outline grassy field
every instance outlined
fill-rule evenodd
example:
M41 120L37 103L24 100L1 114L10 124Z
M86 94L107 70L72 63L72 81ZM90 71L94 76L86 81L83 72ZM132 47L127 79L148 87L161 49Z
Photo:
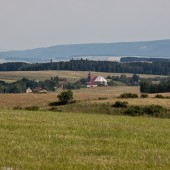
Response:
M69 80L70 81L75 81L81 78L86 78L88 74L88 72L86 71L60 71L56 70L58 71L22 71L4 72L0 72L0 80L6 81L8 82L12 82L23 78L23 77L36 80L45 80L58 75L59 77L63 77ZM110 73L96 72L92 72L92 76L96 76L98 75L102 76L106 78L108 75L113 76L119 76L124 73ZM158 77L158 75L150 75L140 74L138 75L142 78ZM127 77L132 77L132 74L126 73L125 73Z
M143 117L137 117L119 116L107 115L110 111L108 105L113 104L116 100L126 101L131 105L146 105L157 104L170 109L170 99L158 99L154 98L154 94L149 95L149 98L144 99L140 98L134 99L117 99L120 94L129 92L140 95L140 91L138 86L116 86L112 87L84 88L73 91L75 99L77 103L61 106L54 107L55 111L51 112L47 110L54 108L48 104L57 101L57 95L63 90L58 88L57 92L44 94L0 94L0 169L5 170L49 169L88 169L86 170L94 169L98 170L105 169L170 169L170 119L166 119ZM39 71L35 72L0 72L0 79L10 82L15 81L24 77L31 79L42 80L48 79L53 76L65 77L70 81L74 81L87 76L88 72L60 71ZM12 110L17 106L21 107L36 106L40 107L41 111ZM109 75L120 75L122 74L102 73L98 73L94 72L93 75L101 75L105 77ZM151 75L140 75L140 77L155 77ZM165 93L164 96L170 96L170 93ZM104 101L97 98L106 98ZM132 74L125 74L128 76L132 76ZM101 113L99 114L90 114L92 113Z
M88 169L86 170L95 169L99 170L108 169L170 169L170 119L146 118L140 117L111 116L107 115L85 114L46 112L16 111L11 110L0 110L0 169L11 168L18 170L36 169L78 169Z

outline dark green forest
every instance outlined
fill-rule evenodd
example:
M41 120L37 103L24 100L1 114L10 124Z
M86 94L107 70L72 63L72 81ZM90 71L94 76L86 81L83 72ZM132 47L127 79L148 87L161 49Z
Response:
M123 63L107 61L96 61L86 60L80 59L82 60L72 60L64 62L63 61L59 62L43 63L39 63L33 64L20 62L6 63L0 64L0 71L29 71L50 70L64 70L83 71L90 71L88 70L99 72L123 73L144 74L165 75L170 75L170 62L137 62Z
M122 62L170 62L170 59L164 58L153 58L139 57L123 57L119 60Z

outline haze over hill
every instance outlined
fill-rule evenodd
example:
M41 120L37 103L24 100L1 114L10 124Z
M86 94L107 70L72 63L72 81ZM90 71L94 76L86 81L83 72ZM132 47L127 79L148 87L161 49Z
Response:
M62 45L53 46L44 48L40 48L32 49L21 51L16 51L0 52L0 59L11 61L17 61L38 62L43 62L48 61L52 58L56 60L68 60L72 58L80 58L82 57L92 59L106 60L111 56L119 57L122 56L132 56L153 57L157 57L170 58L170 40L159 40L155 41L133 42L108 43L84 44Z

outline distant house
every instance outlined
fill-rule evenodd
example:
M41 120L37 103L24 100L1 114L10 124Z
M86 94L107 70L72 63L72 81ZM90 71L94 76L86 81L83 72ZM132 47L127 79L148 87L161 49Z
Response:
M97 87L97 86L96 82L90 81L91 82L87 82L87 87Z
M58 81L58 83L60 87L64 88L64 87L67 83L67 81L65 80L60 80L62 81Z
M87 85L87 87L92 87L103 86L107 86L107 80L105 79L101 76L96 76L92 78L91 75L91 74L89 71L88 78L88 82L86 83Z
M32 92L31 88L28 87L26 91L26 93L32 93Z
M44 89L40 87L37 87L33 89L33 92L36 93L47 93L47 90Z

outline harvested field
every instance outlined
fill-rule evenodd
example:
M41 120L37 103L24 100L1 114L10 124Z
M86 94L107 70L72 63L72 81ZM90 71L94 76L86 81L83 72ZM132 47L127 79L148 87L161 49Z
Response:
M18 106L24 106L22 107L34 105L42 107L44 107L48 106L48 103L53 102L57 100L57 95L63 90L61 89L60 89L56 92L44 94L28 94L24 93L20 94L0 94L0 107L2 108L6 108ZM83 88L79 90L74 90L74 99L77 100L87 100L85 101L91 100L95 100L99 98L97 97L105 97L109 99L114 98L120 95L121 93L126 92L133 91L133 93L140 93L139 91L139 87L135 86L136 87L124 86L117 86L113 87L107 87L87 88Z
M119 95L125 92L129 92L138 94L140 97L140 94L139 87L135 86L134 87L130 86L116 86L114 87L105 87L89 88L85 88L78 90L74 90L74 99L80 101L103 103L104 103L108 102L113 103L118 100L125 101L129 101L127 102L131 105L139 105L156 104L161 105L165 107L170 107L170 99L162 99L154 98L154 94L149 95L149 98L126 99L121 99L117 98ZM60 88L57 92L44 94L25 94L27 93L19 94L0 94L0 108L12 108L16 106L20 106L23 107L36 105L37 106L44 108L48 107L49 103L57 101L57 95L63 90L61 89ZM170 96L169 92L164 94L164 96ZM98 100L100 98L104 98L108 100Z
M27 78L35 80L45 80L50 78L51 77L57 76L65 78L71 81L75 81L81 78L83 78L87 77L88 72L86 71L62 71L58 70L56 71L20 71L4 72L0 72L0 80L3 80L9 82L15 81L20 79L24 77ZM126 74L127 77L132 77L133 74L127 73L112 73L96 72L92 72L92 76L95 76L100 75L106 78L108 75L111 76L119 76L123 74ZM138 75L142 78L149 78L158 77L158 75L150 75L140 74ZM160 77L162 77L161 75Z

